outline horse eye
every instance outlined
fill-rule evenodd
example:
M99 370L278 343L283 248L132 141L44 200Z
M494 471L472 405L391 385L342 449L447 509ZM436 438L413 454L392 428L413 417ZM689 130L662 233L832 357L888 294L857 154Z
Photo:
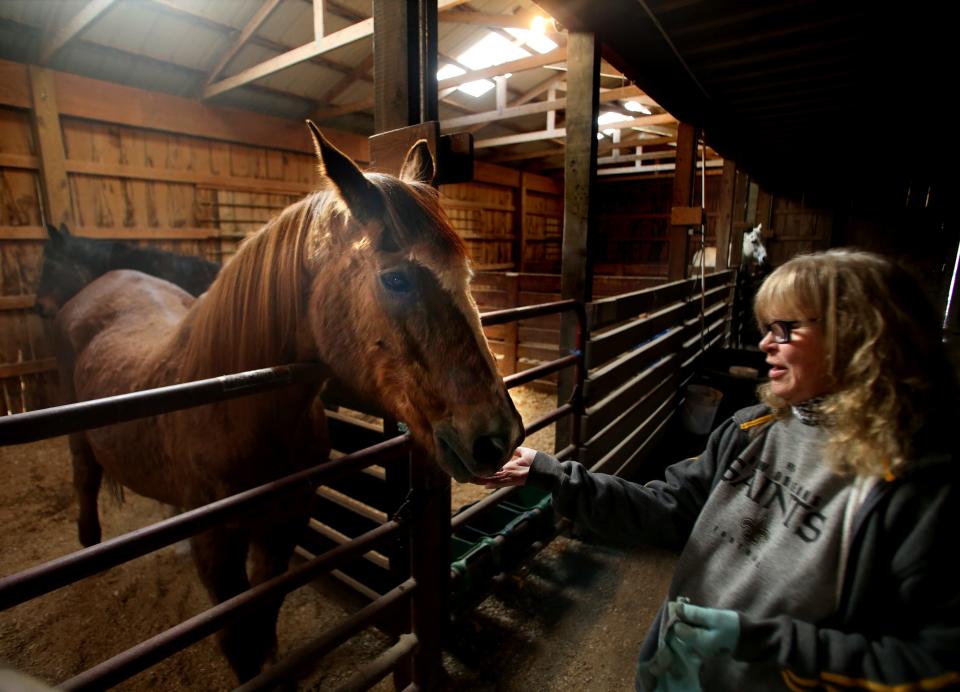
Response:
M392 271L381 274L380 280L384 287L393 292L398 293L406 293L410 291L412 286L408 277L402 272Z

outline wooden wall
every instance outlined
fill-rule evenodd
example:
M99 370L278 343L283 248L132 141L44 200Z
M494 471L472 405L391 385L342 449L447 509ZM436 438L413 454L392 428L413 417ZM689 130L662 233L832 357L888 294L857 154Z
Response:
M127 240L218 260L227 259L235 250L237 242L279 210L317 187L315 156L306 127L301 123L229 109L0 60L0 413L17 412L57 403L50 327L31 312L42 259L45 222L65 222L77 235ZM324 130L338 146L363 164L369 157L366 137Z
M562 235L563 183L552 178L499 166L476 162L473 182L441 186L442 202L454 226L465 240L475 268L481 271L516 270L528 272L559 273Z

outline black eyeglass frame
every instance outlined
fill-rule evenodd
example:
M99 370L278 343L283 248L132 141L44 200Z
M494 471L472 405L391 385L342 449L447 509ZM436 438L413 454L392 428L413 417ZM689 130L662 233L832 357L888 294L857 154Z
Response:
M762 326L764 334L769 333L773 336L774 342L778 344L785 344L790 343L793 329L805 323L815 323L818 319L804 319L800 320L775 320ZM783 334L779 336L774 329L776 327Z

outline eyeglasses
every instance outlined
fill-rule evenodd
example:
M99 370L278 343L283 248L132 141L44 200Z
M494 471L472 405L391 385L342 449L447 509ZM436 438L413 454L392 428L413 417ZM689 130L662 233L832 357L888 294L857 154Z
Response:
M805 320L776 320L765 325L761 325L765 333L769 332L772 336L774 341L779 344L785 344L791 341L792 330L804 323L813 323L818 321L815 319L809 319Z

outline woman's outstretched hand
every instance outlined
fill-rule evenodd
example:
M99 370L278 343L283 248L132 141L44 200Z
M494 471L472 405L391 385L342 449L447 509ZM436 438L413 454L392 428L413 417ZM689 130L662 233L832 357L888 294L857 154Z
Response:
M518 447L514 452L512 458L499 470L490 476L478 478L473 482L490 489L523 485L526 481L530 466L537 452L533 449L522 447Z

